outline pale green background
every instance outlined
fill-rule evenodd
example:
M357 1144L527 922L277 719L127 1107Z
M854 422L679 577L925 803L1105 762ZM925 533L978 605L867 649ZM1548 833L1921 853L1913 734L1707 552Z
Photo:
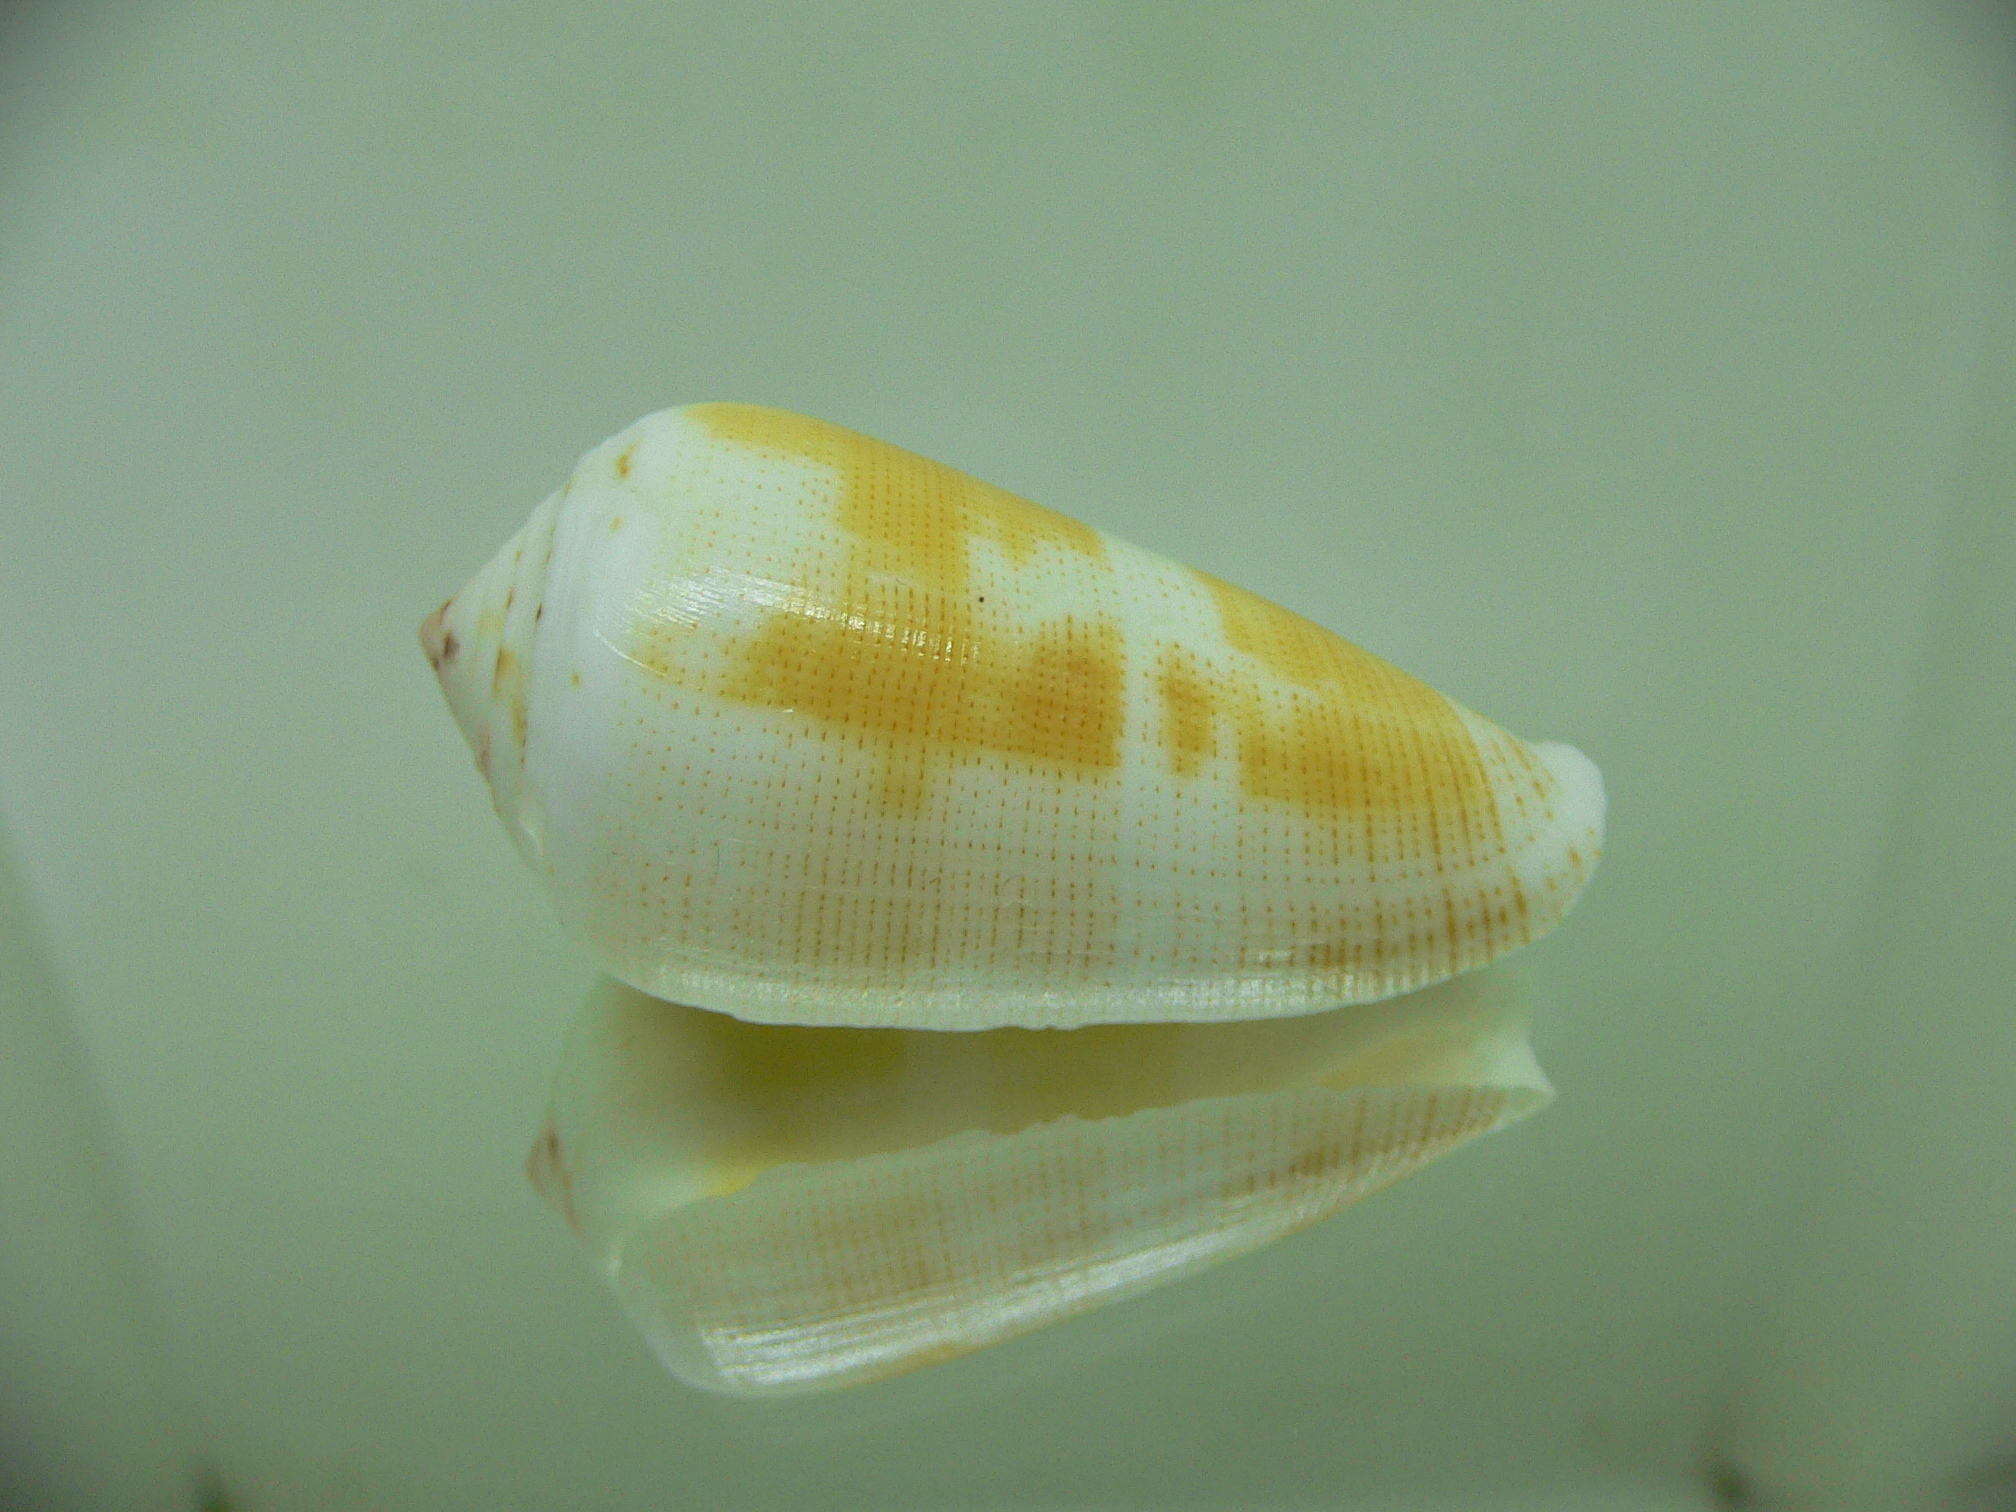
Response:
M1841 1143L1906 1035L1932 1088L1956 1068L1980 1082L1887 1190L1966 1193L1907 1220L1925 1252L1979 1263L1877 1288L1913 1340L1912 1285L1967 1322L1969 1429L1898 1481L2016 1452L2016 1312L1992 1245L1943 1221L2011 1222L2011 961L1936 943L1938 919L2006 914L2008 851L1981 843L1954 872L1916 839L1914 793L1958 836L2016 837L1996 752L2016 710L2001 654L1966 673L1976 611L2007 626L2009 546L2006 452L1994 462L1997 291L2010 275L2016 61L2000 11L1958 4L520 5L164 3L38 7L0 20L0 804L51 966L25 921L0 936L10 1013L75 1030L126 1209L48 1172L96 1137L83 1095L8 1102L16 1174L0 1194L14 1275L77 1275L127 1225L140 1283L107 1272L139 1393L172 1402L127 1445L58 1423L48 1476L148 1476L188 1445L253 1509L1413 1507L1454 1486L1469 1506L1705 1506L1706 1466L1729 1455L1770 1481L1778 1419L1743 1404L1812 1386L1798 1278L1903 1221L1878 1210L1818 1244L1813 1193L1860 1191L1828 1152L1920 1150L1885 1122ZM419 653L414 631L593 443L648 409L709 397L779 403L884 436L1263 592L1387 656L1524 735L1574 741L1603 765L1613 800L1608 858L1570 925L1530 955L1557 1106L1330 1224L1196 1282L854 1397L763 1408L698 1397L662 1374L520 1174L564 1027L591 974L506 843ZM11 1391L30 1397L82 1357L15 1325ZM1956 961L1964 985L1914 997L1898 933ZM1879 1340L1826 1367L1894 1389L1897 1349ZM1910 856L1936 887L1911 927L1892 908ZM35 1086L83 1073L52 1030ZM1977 758L1956 790L1938 739Z

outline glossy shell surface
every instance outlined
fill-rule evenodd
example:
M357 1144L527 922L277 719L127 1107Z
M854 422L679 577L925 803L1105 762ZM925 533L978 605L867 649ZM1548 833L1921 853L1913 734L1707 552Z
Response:
M651 994L760 1021L958 1028L1269 1017L1380 999L1473 969L1553 928L1572 904L1601 851L1604 794L1595 766L1569 746L1527 744L1367 652L1261 598L898 448L817 420L748 405L708 404L650 415L591 452L496 558L423 627L423 642L515 844L553 892L564 925L618 977Z
M1495 968L1379 1005L1253 1023L1102 1026L1066 1033L819 1029L758 1025L658 1001L611 982L595 992L570 1033L547 1124L530 1157L533 1183L560 1210L659 1358L682 1380L715 1392L766 1397L858 1384L972 1351L1249 1251L1333 1214L1466 1140L1537 1111L1552 1095L1528 1047L1518 993Z

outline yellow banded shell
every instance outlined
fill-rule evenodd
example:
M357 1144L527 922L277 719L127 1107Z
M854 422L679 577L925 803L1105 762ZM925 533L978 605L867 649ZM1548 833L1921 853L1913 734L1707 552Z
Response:
M534 1185L561 1211L653 1350L681 1380L716 1392L769 1397L860 1383L974 1350L1249 1251L1338 1211L1460 1143L1544 1107L1552 1092L1531 1055L1516 987L1489 970L1383 1004L1258 1023L1096 1026L1065 1035L1009 1029L977 1034L762 1026L654 1000L610 981L596 991L569 1034L548 1120L529 1162Z
M1528 745L1374 656L1260 598L906 451L814 419L748 405L706 404L649 415L594 450L473 581L425 623L421 637L513 841L554 895L562 921L618 977L652 995L761 1021L964 1029L1265 1017L1381 999L1472 969L1548 931L1566 914L1599 855L1604 814L1596 768L1567 745Z

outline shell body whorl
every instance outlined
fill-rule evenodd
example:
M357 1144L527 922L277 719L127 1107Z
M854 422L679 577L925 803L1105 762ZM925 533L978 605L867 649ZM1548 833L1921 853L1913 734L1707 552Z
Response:
M1600 853L1604 797L1595 767L1568 746L1528 745L1368 653L1264 600L898 448L801 416L743 405L703 405L650 415L594 450L487 568L423 627L423 641L516 845L551 888L565 925L619 977L650 994L763 1021L952 1028L1262 1017L1385 998L1473 968L1549 930L1568 910Z

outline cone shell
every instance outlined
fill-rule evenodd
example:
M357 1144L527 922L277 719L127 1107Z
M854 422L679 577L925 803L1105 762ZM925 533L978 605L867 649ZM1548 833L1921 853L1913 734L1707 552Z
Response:
M1565 915L1600 853L1604 799L1597 769L1569 746L1528 745L1365 651L1262 599L903 450L821 422L755 406L708 404L648 416L591 453L474 581L426 622L422 639L514 842L554 895L564 924L618 977L656 996L769 1022L963 1028L1262 1017L1381 999L1476 967L1550 929Z
M1458 1143L1535 1111L1552 1095L1529 1050L1517 992L1493 970L1382 1005L1251 1024L1101 1026L1063 1034L1007 1029L974 1035L765 1026L656 1001L611 981L593 995L569 1036L549 1121L531 1156L533 1183L562 1212L656 1353L681 1380L730 1395L780 1395L864 1382L977 1349L1266 1244L1382 1188Z

